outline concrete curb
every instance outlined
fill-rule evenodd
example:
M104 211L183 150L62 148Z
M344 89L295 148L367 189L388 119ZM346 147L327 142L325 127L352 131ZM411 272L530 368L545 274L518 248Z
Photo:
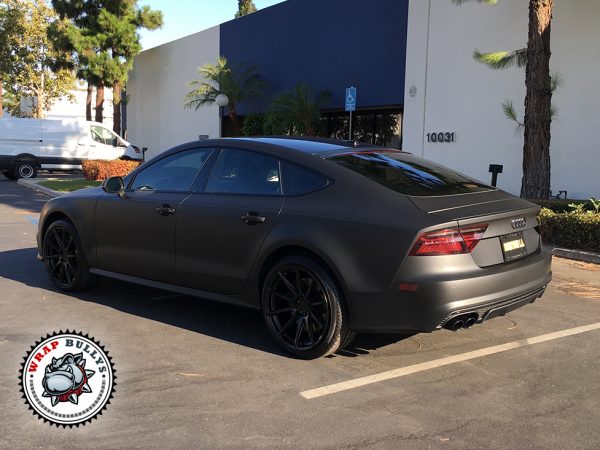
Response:
M566 249L560 248L555 248L551 251L554 256L566 258L586 262L591 263L600 264L600 254L596 253L583 251Z
M41 192L53 198L64 194L52 189L39 185L39 183L46 180L21 179L18 178L17 183L28 188L36 191Z

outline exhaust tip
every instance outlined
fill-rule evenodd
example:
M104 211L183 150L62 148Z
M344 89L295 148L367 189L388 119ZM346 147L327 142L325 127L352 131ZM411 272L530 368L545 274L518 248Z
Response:
M451 327L452 331L457 331L462 328L464 327L464 322L461 320L456 320L452 325Z
M465 323L463 319L459 317L456 317L447 322L443 327L447 329L455 332L463 328Z
M464 328L469 328L476 324L476 318L472 317L469 317L464 323Z
M451 319L445 324L442 326L445 328L452 331L457 331L464 327L466 329L471 327L477 323L478 315L476 314L465 314L458 316Z

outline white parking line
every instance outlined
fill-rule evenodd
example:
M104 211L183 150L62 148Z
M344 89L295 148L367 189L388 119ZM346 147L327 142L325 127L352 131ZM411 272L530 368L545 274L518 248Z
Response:
M519 348L600 329L600 322L584 326L559 331L505 344L490 347L409 366L329 385L301 392L300 395L306 399L312 399L348 390L383 381L408 375L448 365Z

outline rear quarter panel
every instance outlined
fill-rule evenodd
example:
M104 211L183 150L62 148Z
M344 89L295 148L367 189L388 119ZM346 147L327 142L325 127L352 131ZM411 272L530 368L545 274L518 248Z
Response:
M335 184L321 191L307 195L286 198L282 212L274 228L263 245L256 269L257 273L269 255L285 246L299 246L317 254L331 269L346 294L348 306L352 313L352 294L386 292L393 281L419 229L430 225L428 215L416 209L407 198L371 183L366 187L358 183L350 185Z

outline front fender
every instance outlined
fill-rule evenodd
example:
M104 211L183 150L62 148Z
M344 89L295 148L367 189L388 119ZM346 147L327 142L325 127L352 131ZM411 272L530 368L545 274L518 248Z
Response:
M76 192L49 200L43 207L40 216L38 227L37 239L38 249L38 259L43 259L43 237L46 230L52 222L62 219L67 220L73 224L78 233L89 265L94 266L96 261L95 218L95 213L96 205L99 195L93 192L91 196L89 190L85 190L86 192L78 193Z

